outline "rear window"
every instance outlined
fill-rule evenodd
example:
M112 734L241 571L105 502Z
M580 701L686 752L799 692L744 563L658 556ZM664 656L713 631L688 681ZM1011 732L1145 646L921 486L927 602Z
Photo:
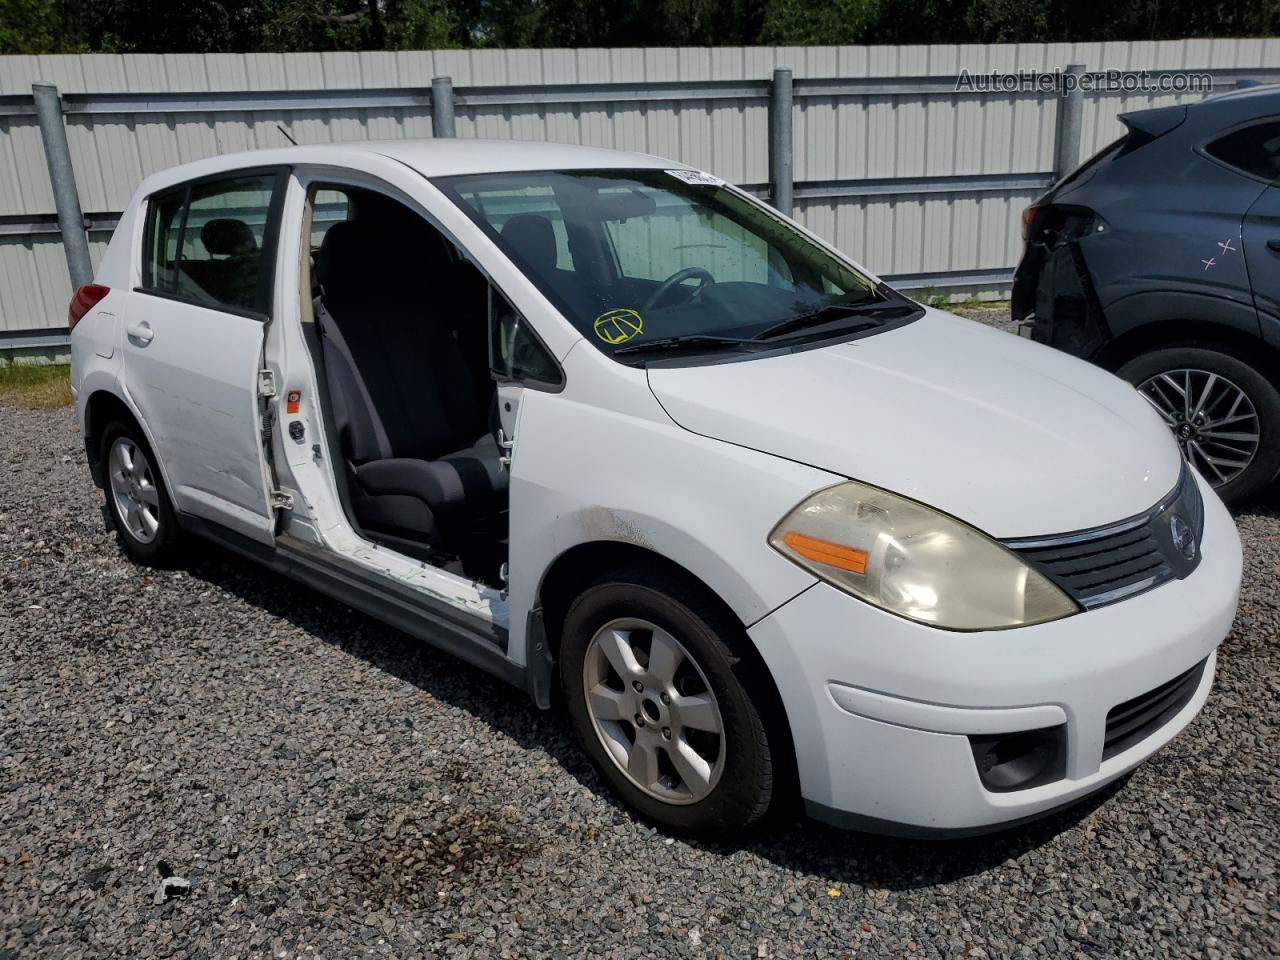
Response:
M1105 160L1114 158L1123 154L1131 135L1127 134L1108 144L1079 166L1065 175L1053 186L1052 190L1060 190L1071 184L1085 183L1090 175L1100 167Z
M1280 180L1280 119L1272 119L1236 130L1207 144L1205 150L1210 156L1227 165L1250 175L1270 181Z

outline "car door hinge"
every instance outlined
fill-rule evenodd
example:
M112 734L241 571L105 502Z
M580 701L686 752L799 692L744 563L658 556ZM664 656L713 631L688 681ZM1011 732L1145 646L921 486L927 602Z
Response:
M293 511L293 499L291 495L281 490L271 490L270 499L273 509L277 509Z
M258 371L258 397L267 398L275 397L277 393L274 371L267 369L263 369Z
M510 469L512 462L512 454L515 442L514 436L508 437L503 429L499 427L497 435L497 441L500 449L499 464L501 469L506 470Z

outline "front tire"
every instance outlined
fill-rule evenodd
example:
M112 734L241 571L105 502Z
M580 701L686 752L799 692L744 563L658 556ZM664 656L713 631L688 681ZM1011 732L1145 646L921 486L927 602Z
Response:
M180 542L180 532L172 505L153 454L138 428L132 424L117 422L109 425L103 433L101 455L106 474L105 493L108 513L126 552L136 561L153 566L166 566L177 558Z
M570 718L583 749L614 792L642 816L674 832L709 839L733 836L762 818L774 798L778 750L761 710L769 700L758 660L748 652L742 627L703 591L679 577L637 569L609 575L586 589L570 607L565 618L560 653L560 682Z
M1262 491L1280 472L1280 392L1269 376L1240 356L1218 349L1188 345L1157 349L1134 358L1119 368L1118 375L1135 385L1168 424L1187 458L1227 503L1237 504Z

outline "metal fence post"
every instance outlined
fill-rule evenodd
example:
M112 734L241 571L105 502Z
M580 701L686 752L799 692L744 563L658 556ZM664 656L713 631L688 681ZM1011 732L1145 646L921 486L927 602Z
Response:
M1073 64L1066 67L1064 73L1064 83L1070 84L1068 90L1059 99L1054 149L1054 177L1059 178L1074 170L1080 161L1082 114L1084 92L1081 88L1080 81L1086 70L1085 65Z
M792 130L793 118L792 71L788 68L778 68L773 73L769 104L770 153L769 164L772 204L782 215L790 217L793 212L793 137Z
M431 99L433 137L455 138L455 97L450 76L437 76L432 79Z
M93 276L86 231L71 162L58 89L54 84L37 81L31 86L55 203L57 217L72 286L76 288L92 282Z

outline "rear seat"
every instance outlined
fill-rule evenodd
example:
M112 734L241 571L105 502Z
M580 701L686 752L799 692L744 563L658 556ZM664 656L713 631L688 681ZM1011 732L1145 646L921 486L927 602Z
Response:
M260 262L257 243L250 227L240 219L218 218L207 222L201 229L200 240L211 258L205 259L184 258L179 265L179 290L186 295L220 304L252 309L256 304Z

